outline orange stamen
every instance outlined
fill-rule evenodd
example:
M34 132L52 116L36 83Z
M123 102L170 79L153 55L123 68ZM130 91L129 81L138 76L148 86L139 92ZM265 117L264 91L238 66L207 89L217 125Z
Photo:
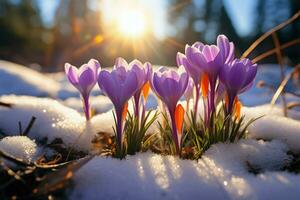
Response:
M122 117L123 121L124 119L125 121L126 117L128 110L128 102L126 102L123 108Z
M144 85L142 89L142 93L144 97L144 99L146 102L149 94L150 88L150 84L148 80Z
M206 98L208 94L209 86L209 78L207 74L203 74L201 78L201 89L203 97Z
M178 104L175 110L175 121L176 127L178 131L179 134L182 134L182 130L184 118L184 111L185 113L183 106L180 104Z
M242 104L237 98L235 101L235 117L239 119L240 119L241 112Z
M227 93L225 96L225 106L227 107L229 104L229 98Z

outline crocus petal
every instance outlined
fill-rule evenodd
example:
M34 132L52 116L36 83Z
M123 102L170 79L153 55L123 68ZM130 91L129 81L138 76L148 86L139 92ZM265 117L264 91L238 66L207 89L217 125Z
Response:
M183 133L182 132L183 123L184 119L184 114L185 112L183 106L180 104L178 104L175 110L175 119L176 127L178 131L179 134Z
M94 86L96 82L94 81L96 81L95 77L95 73L90 67L86 67L84 71L83 70L79 77L79 83L81 90L84 90L81 92L88 93L89 93Z
M207 65L205 65L205 72L210 76L208 77L212 79L214 78L218 75L221 68L223 64L223 58L218 47L214 45L205 45L203 49L203 54L207 62Z
M162 96L163 101L166 103L169 108L174 109L177 103L177 102L181 96L180 93L180 87L177 81L171 78L167 78L163 81L162 86L164 87L160 87L160 88L162 92L161 96Z
M150 88L150 84L148 80L144 85L142 89L142 93L145 101L147 101L147 99L149 94Z
M240 119L241 114L242 104L237 98L235 101L235 106L234 104L235 110L235 117L238 119Z
M244 72L246 72L243 64L241 63L237 63L231 67L230 74L227 81L229 85L230 85L232 89L238 90L242 88L244 84L246 77L247 74Z
M129 72L131 73L127 74L126 78L122 85L122 89L121 94L122 99L121 100L122 102L127 101L130 99L137 90L138 89L137 86L138 82L136 74L133 72Z
M132 70L136 73L138 80L138 87L141 88L144 84L146 80L147 76L145 69L143 68L143 64L139 61L135 59L135 60L132 61L129 65L131 70Z
M99 62L95 59L90 59L88 63L88 67L89 66L95 70L95 71L99 69L101 66Z
M77 76L78 71L77 68L68 63L66 63L65 66L65 71L67 75L68 79L73 85L77 85L79 81L78 78L78 74Z
M192 78L193 79L195 84L198 84L199 80L200 77L202 72L201 69L201 68L195 66L189 63L189 62L184 54L178 52L177 55L176 59L178 67L180 67L182 65Z
M117 84L116 86L116 81L112 79L111 73L105 70L104 70L100 72L98 78L98 83L101 90L110 98L114 105L118 105L119 104L117 95L118 91Z
M130 63L129 65L132 66L136 65L137 66L140 68L143 68L143 65L139 60L135 59L131 62Z
M122 119L125 120L127 115L128 109L128 102L126 102L123 109L122 115Z
M147 62L145 63L144 64L144 68L145 68L147 73L145 74L147 74L147 78L146 78L148 82L149 80L150 82L150 80L152 77L153 72L151 63Z
M224 85L228 94L233 94L235 95L243 92L250 88L252 85L257 72L257 65L252 63L250 60L246 59L236 59L231 62L225 64L220 73L220 80Z
M159 68L159 70L158 71L154 73L151 84L153 90L162 101L167 105L169 109L175 109L177 102L183 94L185 91L187 86L188 80L188 76L186 72L183 72L179 75L176 71L165 68ZM180 68L179 71L184 69Z
M191 46L196 48L199 49L201 52L203 50L204 44L198 41L196 42Z
M197 49L193 47L187 47L186 52L186 56L188 60L191 64L198 66L196 67L205 68L203 67L207 66L207 62L203 54Z
M115 63L114 68L119 67L124 67L128 66L128 64L126 60L120 57L116 59Z
M255 65L252 65L248 68L247 73L247 77L245 81L246 86L247 85L253 81L257 73L257 64L253 64Z
M231 41L230 43L228 39L225 35L219 35L217 39L217 45L222 53L223 58L225 62L226 63L227 63L233 60L234 58L234 45Z
M218 47L214 45L206 45L203 47L203 51L202 52L207 62L209 62L215 60L215 58L219 53L220 51Z
M207 74L203 74L201 80L201 91L204 98L206 98L208 94L209 90L209 78Z

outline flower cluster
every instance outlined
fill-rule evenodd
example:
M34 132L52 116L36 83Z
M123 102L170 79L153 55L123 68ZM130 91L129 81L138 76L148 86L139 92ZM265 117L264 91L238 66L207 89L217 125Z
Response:
M128 106L128 102L131 97L134 97L134 106L135 116L138 121L143 120L146 111L145 106L149 91L149 82L152 72L152 67L150 63L142 64L139 60L134 60L129 64L122 58L117 58L112 71L100 70L100 66L99 62L92 58L88 63L83 65L78 69L68 63L65 64L65 70L70 83L74 85L78 89L81 94L83 101L85 116L88 121L90 117L89 94L97 82L101 90L112 102L115 109L116 124L115 131L116 133L117 149L122 152L123 144L123 135L124 121L126 117ZM143 101L141 101L141 96L143 96ZM141 107L143 111L139 111Z
M177 55L177 62L178 66L183 66L189 74L195 84L196 95L194 99L194 114L197 115L197 108L200 92L202 92L204 107L204 120L207 127L216 110L216 105L222 98L225 88L226 115L231 115L233 110L234 104L239 104L237 95L245 91L251 87L257 71L257 65L252 63L248 58L241 59L235 58L234 51L234 46L233 42L229 42L228 38L224 35L219 35L217 39L217 45L209 45L199 42L195 42L192 46L186 45L185 54L179 53Z
M252 63L248 58L241 59L235 58L234 51L234 44L228 40L225 35L218 36L216 45L209 45L198 42L194 43L192 46L186 45L185 54L177 53L177 59L178 69L173 69L161 67L153 73L151 64L147 62L143 64L139 60L134 60L128 64L124 59L118 57L112 70L100 70L100 65L98 61L92 59L78 70L73 66L67 63L65 66L66 73L70 82L78 89L82 96L86 120L90 119L89 95L92 89L97 82L102 91L112 102L114 106L114 113L116 125L115 129L117 150L121 156L124 146L124 123L128 111L128 101L132 98L134 109L134 119L130 123L137 123L128 127L135 127L133 131L129 130L129 134L127 137L133 138L136 143L143 142L140 138L144 136L145 130L140 126L145 125L145 107L150 87L157 97L162 101L165 108L167 119L171 129L171 136L174 143L177 156L181 152L181 140L183 132L183 123L185 115L185 110L178 102L183 95L187 101L186 111L189 111L189 103L192 98L194 106L192 110L193 116L196 122L198 111L198 102L202 99L204 106L204 127L208 128L216 114L217 106L219 102L223 102L225 109L224 114L226 118L231 118L232 114L239 112L241 104L238 99L238 95L251 87L257 71L257 65ZM132 153L140 150L140 144L134 149Z

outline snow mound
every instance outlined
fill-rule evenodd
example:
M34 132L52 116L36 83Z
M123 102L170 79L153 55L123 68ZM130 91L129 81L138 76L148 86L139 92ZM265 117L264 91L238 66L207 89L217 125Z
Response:
M206 153L205 151L204 159L208 158L214 161L216 165L220 165L224 168L231 170L235 173L239 173L243 174L247 171L246 168L248 164L250 164L258 168L269 170L278 170L291 160L286 153L289 150L287 145L282 142L277 140L273 140L272 142L265 142L262 140L258 140L246 139L240 141L237 143L232 143L228 144L224 143L220 143L211 147Z
M93 126L94 132L99 133L106 133L112 135L113 133L113 128L112 128L114 125L113 111L111 110L110 110L106 112L98 115L95 115L91 120L91 122Z
M126 160L121 160L110 158L100 157L96 157L80 169L75 175L75 187L71 193L71 199L182 199L267 199L271 197L274 199L282 199L287 193L291 192L290 199L297 199L298 189L300 185L300 181L299 176L293 176L284 172L269 172L256 176L249 173L247 167L247 161L253 165L270 170L276 170L282 166L282 163L288 162L290 158L286 153L287 146L279 141L274 141L268 142L252 140L243 140L235 144L216 144L198 161L183 160L173 156L165 156L148 153L141 153L134 156L128 156ZM268 189L263 189L266 184Z
M13 104L12 108L0 107L0 129L10 135L14 135L19 132L18 127L18 122L21 122L22 126L26 127L33 116L37 118L28 136L35 139L40 139L47 138L49 143L57 138L61 138L66 145L74 147L74 145L81 150L89 150L91 144L90 143L94 135L91 123L86 121L83 115L72 109L64 106L57 101L47 98L40 98L25 96L18 96L11 95L0 97L0 101Z
M278 139L285 142L293 151L300 152L300 121L294 119L300 119L300 112L294 111L290 111L289 114L290 118L284 117L280 108L281 107L273 107L273 108L269 105L264 105L261 106L245 108L244 107L242 111L245 115L247 119L256 118L262 116L264 116L257 120L249 126L249 138L261 138L269 140L274 139Z
M39 149L36 144L35 141L25 136L10 136L3 138L0 142L0 151L1 151L16 158L20 159L28 163L34 161L37 157L39 153Z
M16 64L11 62L0 60L0 95L3 94L29 95L34 96L55 96L60 88L60 86L57 82L38 72L21 65Z

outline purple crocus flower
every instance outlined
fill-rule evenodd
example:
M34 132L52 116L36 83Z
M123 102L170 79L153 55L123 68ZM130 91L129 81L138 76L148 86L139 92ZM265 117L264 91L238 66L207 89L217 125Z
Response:
M220 70L224 61L223 62L223 57L218 47L214 45L204 45L201 43L197 46L188 46L186 49L186 55L190 63L191 63L201 69L203 73L204 74L202 75L207 77L209 82L209 88L210 88L208 97L207 98L206 108L205 110L206 114L204 115L210 116L215 110L215 93L216 83L218 76ZM206 124L208 124L207 121Z
M111 72L103 70L99 73L98 80L98 84L101 90L109 97L112 102L114 106L116 115L117 123L117 127L116 127L118 147L121 149L122 147L123 117L122 115L128 101L134 94L137 90L139 81L137 77L136 72L132 70L127 68L120 62L116 62L116 64Z
M187 73L183 68L182 65L178 70L178 72L164 67L159 68L158 71L154 72L153 77L151 81L151 85L152 89L161 100L163 101L167 108L169 112L171 118L172 124L172 133L173 139L175 143L176 149L176 153L179 154L179 150L180 148L178 138L175 117L176 119L175 112L178 101L184 93L186 89L188 83L189 77Z
M134 108L135 116L138 117L139 117L140 113L139 108L140 110L140 99L142 90L145 84L149 81L152 74L152 65L148 62L147 62L143 64L138 60L136 59L129 63L129 64L122 58L118 58L117 57L115 66L118 67L124 67L129 70L131 70L136 73L137 78L138 82L137 87L138 88L134 95Z
M229 63L225 64L221 71L220 76L220 80L224 85L225 86L228 97L227 115L228 113L229 115L232 111L234 102L237 95L243 92L244 92L252 86L254 78L255 78L257 71L257 64L253 64L250 60L245 58L246 59L236 59Z
M69 81L72 85L78 89L81 94L81 95L83 102L85 115L87 120L89 120L91 116L90 109L89 100L89 96L91 91L95 85L97 81L97 77L98 73L100 70L100 65L98 61L94 59L92 59L86 64L84 64L78 69L74 66L68 63L65 64L65 72L67 76Z
M186 47L186 52L185 52L188 62L192 65L197 67L201 69L202 73L208 77L209 83L208 109L209 114L215 111L215 95L217 84L217 80L221 69L224 64L230 62L234 57L234 47L233 43L228 40L226 36L220 34L217 39L217 45L205 45L200 42L196 42L194 45Z

